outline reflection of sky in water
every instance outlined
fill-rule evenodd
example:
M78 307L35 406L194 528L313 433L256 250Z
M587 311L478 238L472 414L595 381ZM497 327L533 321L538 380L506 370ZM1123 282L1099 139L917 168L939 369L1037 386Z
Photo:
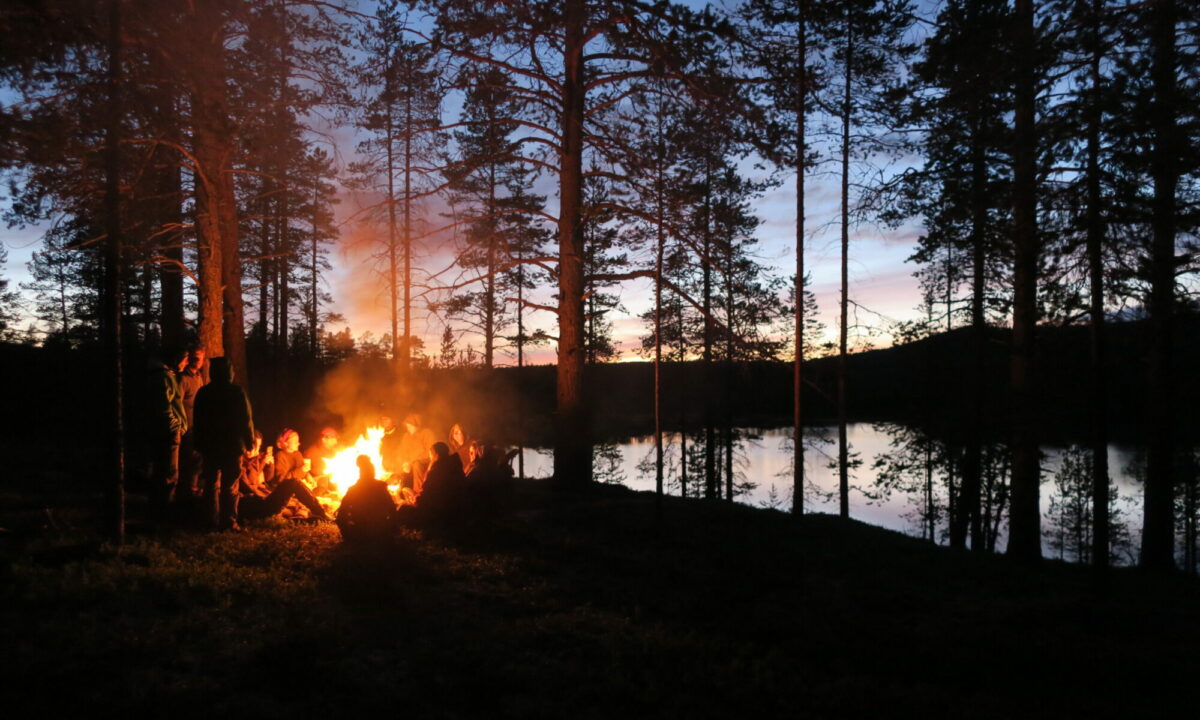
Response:
M859 453L862 464L851 476L850 514L853 519L914 535L920 535L915 510L922 498L915 494L893 493L887 500L871 501L856 487L871 488L876 474L873 465L876 458L890 450L890 437L870 423L855 423L848 426L848 437L852 452ZM773 486L777 508L790 511L792 490L791 467L791 428L756 430L757 438L744 444L739 469L755 487L750 493L737 497L740 502L756 506L769 507ZM829 463L837 458L836 427L806 428L806 478L819 492L806 497L805 512L838 513L838 473ZM1129 474L1135 451L1132 447L1109 445L1109 471L1118 492L1117 508L1124 514L1135 542L1140 538L1142 485ZM617 446L620 454L618 469L626 478L624 484L636 490L654 491L653 459L654 449L653 436L633 438ZM1044 530L1050 526L1046 517L1054 490L1053 476L1058 468L1063 447L1043 447L1043 481L1040 495ZM546 450L526 450L525 470L528 477L548 477L552 471L552 455ZM668 459L677 455L678 435L668 434ZM944 495L945 488L935 477L935 491ZM638 466L648 459L648 472L640 472ZM1004 548L1003 530L997 549ZM1044 542L1043 553L1049 556L1051 551Z

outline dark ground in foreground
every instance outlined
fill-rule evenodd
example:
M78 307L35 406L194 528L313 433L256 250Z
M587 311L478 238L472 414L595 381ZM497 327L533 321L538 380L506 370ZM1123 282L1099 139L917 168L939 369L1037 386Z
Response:
M609 486L566 498L533 481L519 486L510 516L486 533L405 532L385 553L365 554L341 546L336 527L269 522L240 535L184 533L158 539L135 536L119 551L98 543L64 502L51 516L41 512L45 499L7 493L0 498L4 526L0 578L5 713L60 710L138 717L303 716L380 712L389 717L1161 717L1172 708L1194 713L1200 641L1200 584L1186 577L1156 578L1120 569L1102 590L1087 569L1048 562L1034 569L935 548L891 532L826 516L792 517L769 511L668 499L662 523L656 523L652 497Z

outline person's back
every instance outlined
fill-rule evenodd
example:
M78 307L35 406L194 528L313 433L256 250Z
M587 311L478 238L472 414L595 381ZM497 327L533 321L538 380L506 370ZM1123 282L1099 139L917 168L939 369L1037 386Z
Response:
M195 446L205 459L202 474L206 504L211 510L212 524L237 530L237 504L236 487L241 468L240 455L254 446L254 430L249 402L241 387L232 383L232 370L226 358L218 357L210 361L210 382L197 392L195 404L196 433Z
M338 510L336 520L344 540L351 542L376 542L383 541L390 537L393 530L396 511L395 503L387 489L386 483L376 480L374 468L367 456L359 456L358 463L360 474L358 481L347 491Z
M211 362L212 380L197 391L194 411L196 423L196 448L205 455L239 455L253 446L253 427L249 402L241 387L232 383L232 372L224 358L214 358Z
M435 442L431 450L433 460L417 502L418 506L434 513L447 511L462 503L466 482L459 456L451 453L445 443Z

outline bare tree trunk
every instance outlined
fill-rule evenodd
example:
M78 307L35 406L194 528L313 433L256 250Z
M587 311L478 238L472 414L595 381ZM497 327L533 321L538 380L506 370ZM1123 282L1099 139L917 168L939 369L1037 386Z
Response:
M554 474L558 482L576 485L590 482L592 477L591 456L583 405L583 293L582 160L585 93L583 70L585 8L583 0L565 0L566 30L564 50L564 71L562 133L563 146L560 173L559 264L559 330L557 368L557 403L558 425L554 456Z
M106 492L108 517L107 529L118 544L123 544L125 536L125 458L122 327L123 302L121 285L122 263L122 237L120 207L120 157L119 148L122 116L121 75L121 0L109 0L108 74L107 80L108 112L104 152L105 182L104 203L107 237L104 248L104 334L105 355L108 361L107 373L109 402L112 414L108 435L109 464Z
M1154 193L1152 203L1152 243L1150 263L1151 283L1149 311L1152 336L1149 356L1148 409L1148 446L1141 567L1161 570L1174 568L1174 525L1173 521L1175 426L1172 352L1174 348L1176 199L1179 174L1177 157L1181 151L1177 124L1176 69L1176 9L1174 0L1153 0L1149 5L1152 52L1151 69L1154 103L1152 114L1154 145L1151 158Z
M1015 92L1014 217L1014 276L1013 327L1011 365L1011 391L1013 403L1012 494L1008 555L1028 561L1041 558L1039 491L1040 470L1039 452L1035 424L1037 420L1034 380L1034 339L1037 311L1037 275L1039 244L1036 214L1036 153L1034 53L1034 19L1033 0L1016 0L1017 40L1016 52L1018 63Z

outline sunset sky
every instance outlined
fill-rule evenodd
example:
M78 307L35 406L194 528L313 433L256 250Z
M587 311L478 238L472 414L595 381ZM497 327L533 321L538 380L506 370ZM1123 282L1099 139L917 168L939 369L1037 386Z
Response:
M920 232L918 223L895 229L866 224L851 229L850 297L860 308L851 308L852 335L862 335L862 341L878 347L890 344L889 325L916 317L921 294L913 274L917 266L904 261L911 255ZM331 310L342 313L355 336L369 330L376 338L389 330L386 285L371 254L382 237L383 228L343 220L341 244L330 255L336 271L329 278L335 303ZM828 340L836 338L839 289L839 206L837 178L820 174L809 179L806 259ZM753 205L761 221L758 231L760 262L778 275L790 277L794 270L795 228L794 176L786 176L782 185L775 187ZM638 316L652 305L652 284L648 279L623 283L620 292L626 312L614 317L614 333L624 359L636 359L635 349L648 329ZM433 240L420 251L422 267L442 269L451 263L448 240ZM424 334L427 354L436 352L444 325L441 318L421 316L414 321L417 334ZM345 194L337 213L345 219L373 200ZM532 352L530 362L553 362L553 347L543 347ZM554 332L553 318L535 313L532 326ZM478 350L481 344L477 336L464 334L461 341L463 347L470 342ZM429 207L424 214L436 223L439 208ZM503 354L498 361L503 364L516 361ZM456 271L445 277L459 278Z
M892 341L887 329L896 321L915 318L920 297L913 264L904 262L912 253L921 229L918 221L897 230L866 224L851 228L850 297L857 307L851 307L851 349L864 343L884 347ZM352 216L379 198L356 196L343 189L336 212L341 236L328 255L334 269L326 279L334 304L327 309L345 316L345 323L329 324L328 331L339 331L348 325L355 338L368 331L377 339L389 330L387 294L376 253L385 228L362 223ZM807 214L806 261L827 339L836 339L839 289L839 183L834 166L823 164L810 173L806 200ZM759 261L780 276L790 278L794 270L794 175L779 176L780 183L752 205L761 222L757 233ZM642 280L625 283L619 290L626 312L613 317L615 338L623 359L636 359L634 349L648 330L637 317L651 306L652 283ZM42 228L0 229L0 237L10 254L3 272L15 286L30 279L26 264L40 245ZM341 172L353 160L357 138L352 128L327 124L317 118L310 118L317 130L311 137L333 151ZM428 270L444 270L453 258L450 238L432 238L417 253L417 264ZM436 355L444 326L442 318L428 317L419 301L414 308L414 332L424 337L426 354ZM546 313L535 313L528 321L531 327L555 334L555 319ZM556 202L553 178L542 177L535 188L548 196L551 213ZM530 351L529 362L554 362L552 345ZM428 222L438 224L445 206L429 204L422 211ZM447 118L458 116L461 100L451 96L442 110ZM892 161L883 173L898 172L921 159ZM478 337L462 333L459 345L482 346ZM496 359L499 364L515 363L515 354L501 352ZM743 162L746 173L761 179L765 171ZM439 279L444 284L464 277L453 270ZM0 187L0 209L6 206L6 191ZM554 303L547 290L539 299L546 304ZM0 103L14 99L0 92ZM686 4L701 6L702 0L692 0ZM649 264L649 258L633 258L638 261Z
M912 275L917 266L904 261L912 252L920 229L915 225L895 230L864 224L851 232L850 297L862 308L850 326L872 327L878 334L868 338L873 345L889 345L888 325L893 321L914 318L920 299L917 282ZM369 330L377 338L389 330L386 287L371 256L381 229L348 218L367 200L344 193L337 211L341 220L341 237L329 255L334 269L327 279L334 303L330 310L344 314L347 323L329 326L334 331L348 325L356 337ZM839 238L837 184L835 178L817 176L810 180L806 263L811 271L820 314L829 338L835 337L837 323ZM793 178L789 177L754 204L761 223L758 232L760 261L780 275L790 276L794 263L794 205ZM628 312L614 318L615 335L624 359L635 358L633 350L647 330L637 316L652 302L652 284L647 280L627 282L621 288L622 301ZM1 230L10 257L4 272L14 285L30 280L26 264L39 247L42 228L10 229ZM425 336L427 352L436 352L443 327L442 319L419 312L414 329ZM444 240L431 242L421 253L420 264L426 268L445 269L451 258ZM530 362L552 362L553 348L544 347L531 353ZM533 326L554 332L553 319L545 314L533 319ZM480 347L477 337L462 335L462 343ZM436 221L437 207L425 210ZM501 364L511 360L501 355Z

